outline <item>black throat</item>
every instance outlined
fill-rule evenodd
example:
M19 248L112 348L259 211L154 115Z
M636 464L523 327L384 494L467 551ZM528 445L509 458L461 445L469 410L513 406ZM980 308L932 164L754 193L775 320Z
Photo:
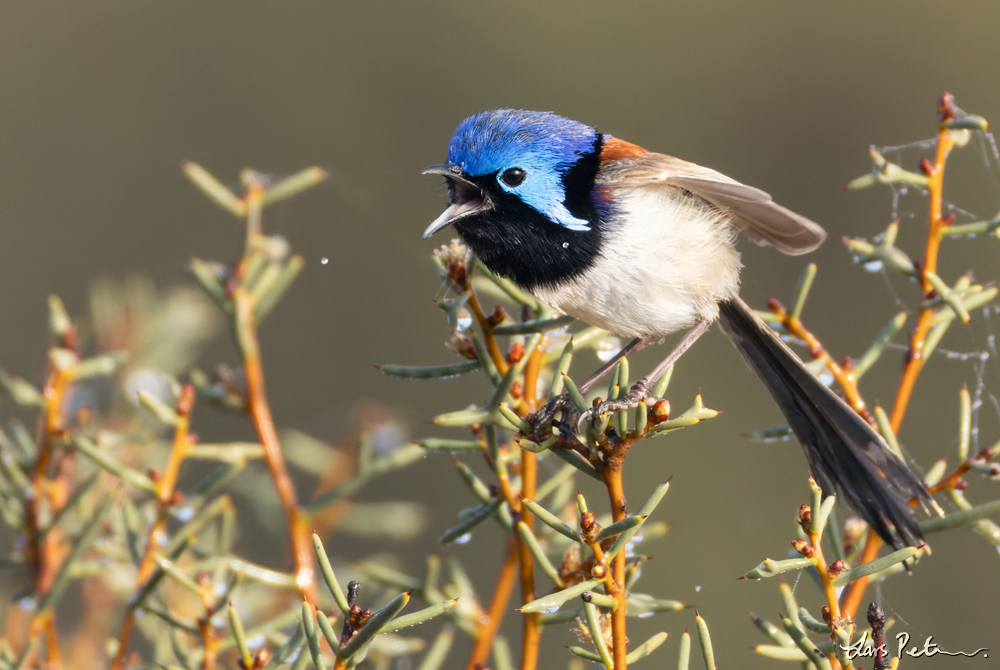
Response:
M564 205L573 216L588 222L589 231L573 231L553 221L519 199L496 186L496 175L489 175L473 180L493 205L480 213L458 220L455 225L460 236L491 271L510 280L529 291L541 286L555 286L582 274L597 261L612 213L610 201L594 190L594 181L599 168L602 139L599 135L592 150L583 156L562 176L566 197Z

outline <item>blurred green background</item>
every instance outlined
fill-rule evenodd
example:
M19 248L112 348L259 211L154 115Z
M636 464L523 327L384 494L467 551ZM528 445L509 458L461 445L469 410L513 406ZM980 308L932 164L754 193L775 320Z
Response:
M318 2L4 3L0 11L0 365L38 381L46 336L45 295L57 292L74 315L86 315L90 281L142 272L163 287L186 282L181 268L191 255L228 261L239 255L241 228L191 187L178 170L181 160L195 160L232 184L243 166L283 175L316 163L332 172L327 185L266 213L265 225L306 255L307 269L262 332L269 394L277 421L328 440L347 430L349 413L363 399L376 399L399 411L413 436L443 435L426 420L487 394L481 376L421 384L380 377L371 364L451 362L446 324L430 299L442 293L428 254L443 239L421 242L419 233L446 203L442 186L419 170L442 160L452 128L466 115L495 106L553 110L654 150L701 163L771 192L777 201L826 225L831 240L811 258L821 268L804 318L835 355L859 355L898 307L883 278L855 266L839 241L842 235L875 236L891 219L891 196L886 189L844 194L840 185L869 170L868 144L900 144L933 136L937 97L947 89L966 110L1000 123L1000 93L996 73L1000 3L981 2L518 2L350 3ZM752 609L772 619L781 607L775 584L734 581L764 556L785 557L796 507L807 500L804 460L796 443L750 444L740 433L781 422L776 407L724 338L713 331L679 365L670 392L680 407L700 388L720 419L644 445L630 455L625 488L635 501L671 474L674 485L657 514L671 524L671 533L652 547L643 590L695 604L710 623L721 667L767 667L747 647L762 641L745 613ZM965 529L932 539L934 553L909 577L897 576L880 587L883 604L919 645L928 634L950 651L1000 645L994 626L1000 600L997 550ZM977 380L971 364L937 356L925 370L900 437L922 466L955 455L959 386ZM405 475L379 482L363 496L417 499L434 507L431 528L421 540L395 549L413 569L469 499L444 456L432 456ZM945 197L985 219L996 213L1000 181L976 145L955 154ZM757 306L772 294L787 300L805 261L744 244L744 297ZM971 267L982 281L997 278L997 240L947 242L940 273L949 280ZM490 528L463 547L449 548L475 573L486 599L497 565L499 536ZM861 387L868 400L892 403L900 352L889 352ZM661 629L672 633L660 662L673 661L679 634L695 620L685 611L636 624L633 641ZM900 246L919 258L926 210L918 199L904 199ZM990 323L953 327L942 347L962 351L985 349ZM249 428L204 409L195 416L198 431L211 436L250 437ZM563 667L569 632L546 631L544 667ZM982 447L1000 439L1000 423L991 405L982 411ZM913 667L987 667L993 659L951 660L939 656ZM223 337L205 354L205 363L237 360ZM997 485L974 480L969 498L979 503L997 497ZM337 556L358 557L371 547L342 542L329 547ZM804 579L797 593L817 613L819 592ZM913 308L916 287L894 280L894 289ZM633 371L652 365L661 349L635 358ZM986 390L996 389L996 361L986 363Z

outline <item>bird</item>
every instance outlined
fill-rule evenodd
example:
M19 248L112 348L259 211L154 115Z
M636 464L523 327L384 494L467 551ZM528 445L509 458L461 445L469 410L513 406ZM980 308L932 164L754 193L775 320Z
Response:
M670 354L622 398L606 401L584 413L581 423L599 414L634 407L646 400L657 380L715 321L769 390L803 448L811 472L826 495L836 493L886 541L897 549L925 544L909 499L934 504L924 484L891 450L873 427L816 377L739 296L740 256L735 245L738 234L791 256L812 252L827 236L820 225L775 203L769 194L706 167L648 150L555 113L499 108L470 116L459 123L449 142L446 163L426 168L422 173L443 176L451 203L423 232L424 239L451 225L485 266L559 311L632 340L580 388L585 392L622 357L680 330L685 333Z

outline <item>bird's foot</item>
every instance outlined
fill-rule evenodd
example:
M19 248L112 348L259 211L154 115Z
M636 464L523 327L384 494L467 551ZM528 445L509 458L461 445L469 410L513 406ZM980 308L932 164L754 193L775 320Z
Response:
M627 394L619 398L611 400L606 400L589 409L580 416L577 425L579 431L584 432L586 423L593 421L603 415L607 415L615 412L634 409L641 403L651 399L648 386L643 379L634 384Z
M551 400L542 408L526 417L526 421L531 425L534 432L539 433L546 427L558 423L576 425L580 412L568 394L563 394ZM558 412L562 412L562 419L559 423L553 421Z

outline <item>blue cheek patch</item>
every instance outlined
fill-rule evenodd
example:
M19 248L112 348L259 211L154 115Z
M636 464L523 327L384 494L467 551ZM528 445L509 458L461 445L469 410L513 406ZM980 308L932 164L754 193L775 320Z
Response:
M540 167L536 156L527 157L512 167L520 167L528 173L523 183L515 187L508 186L501 180L497 180L498 185L505 191L520 198L523 202L544 215L552 221L571 230L581 232L591 230L587 220L574 217L564 205L565 192L561 177L562 173Z
M586 220L573 217L569 211L561 203L554 208L544 212L548 218L561 225L573 231L582 232L592 229Z

